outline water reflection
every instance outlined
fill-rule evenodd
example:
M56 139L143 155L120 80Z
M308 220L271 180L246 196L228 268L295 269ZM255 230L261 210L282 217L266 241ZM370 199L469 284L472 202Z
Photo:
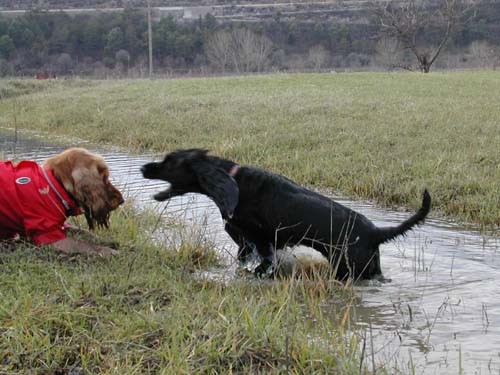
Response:
M412 232L406 237L381 246L381 262L384 275L393 281L388 283L366 282L355 287L361 299L353 311L353 316L359 327L367 330L367 335L373 334L373 352L377 363L385 363L390 372L391 365L406 371L411 360L416 367L416 373L429 374L457 374L462 368L465 373L483 374L500 373L500 302L497 296L500 279L499 239L481 236L477 233L463 230L457 225L443 220L429 219L424 226ZM79 141L73 141L70 145L80 145L102 154L110 166L112 181L140 207L150 207L188 223L193 230L202 231L207 240L213 242L231 261L237 249L224 230L218 209L208 198L195 194L174 198L166 204L153 202L151 195L164 188L164 183L143 179L139 171L140 166L147 162L160 159L163 155L131 155L122 151L97 149ZM58 146L32 136L23 136L15 143L12 133L0 132L0 152L7 158L43 160L66 147L68 140ZM336 198L342 203L365 215L381 226L398 224L412 214L379 209L369 203Z

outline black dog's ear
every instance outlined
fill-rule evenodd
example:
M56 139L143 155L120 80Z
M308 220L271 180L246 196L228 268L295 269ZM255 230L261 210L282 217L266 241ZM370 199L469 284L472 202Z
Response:
M194 148L192 149L178 150L166 155L165 160L169 160L170 159L176 161L177 163L186 162L195 162L203 160L206 160L209 150L205 149Z
M236 182L227 172L207 161L200 161L192 163L192 167L197 177L199 183L209 197L212 198L220 210L223 218L226 220L231 218L238 203L239 195L239 189Z
M206 157L209 150L207 149L198 149L194 148L196 149L190 149L186 150L186 158L190 159L194 159Z

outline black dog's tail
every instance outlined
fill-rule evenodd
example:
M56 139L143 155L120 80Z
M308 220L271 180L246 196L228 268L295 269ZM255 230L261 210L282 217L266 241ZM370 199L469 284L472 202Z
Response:
M424 220L429 212L431 207L431 197L428 191L426 189L423 194L422 206L414 215L399 225L394 227L386 227L378 228L378 235L376 236L376 240L377 244L379 244L392 240L397 237L404 234L415 226L421 224Z

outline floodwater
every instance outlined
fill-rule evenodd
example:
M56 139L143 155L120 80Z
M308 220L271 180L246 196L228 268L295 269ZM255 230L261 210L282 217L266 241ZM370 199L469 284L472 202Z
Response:
M488 237L441 219L433 218L432 213L424 225L405 237L381 246L381 263L384 276L393 281L383 283L372 281L355 286L360 299L353 312L359 327L366 328L367 337L366 351L370 364L372 353L376 364L384 364L389 373L409 373L413 367L416 374L500 374L500 301L498 297L500 284L500 238ZM150 196L166 187L165 183L142 179L139 167L152 160L158 160L162 155L132 155L116 149L107 151L76 140L71 145L83 146L104 156L110 168L112 181L139 207L149 207L183 222L215 245L229 260L234 259L236 247L224 230L218 209L207 197L193 194L172 199L167 203L155 203ZM15 143L13 134L0 130L0 152L5 158L28 159L41 161L65 148L69 141L65 140L60 147L33 135L22 135ZM398 212L378 208L369 203L336 198L340 202L365 215L380 226L397 224L409 216L412 212Z

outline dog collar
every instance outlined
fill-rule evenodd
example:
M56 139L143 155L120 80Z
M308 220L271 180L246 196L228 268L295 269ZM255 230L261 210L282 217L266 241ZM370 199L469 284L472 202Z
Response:
M65 214L66 216L70 216L78 213L78 207L75 202L70 202L74 204L70 204L61 193L57 188L47 172L47 171L44 165L43 167L40 167L42 171L44 176L48 183L50 187L55 193L61 202L65 209ZM71 199L72 198L68 195L70 194L64 190L67 194L69 199ZM54 177L52 173L50 173L53 177L55 180L55 175ZM51 172L50 169L49 172Z
M238 171L240 167L238 164L236 164L229 170L228 174L232 177L234 178Z

